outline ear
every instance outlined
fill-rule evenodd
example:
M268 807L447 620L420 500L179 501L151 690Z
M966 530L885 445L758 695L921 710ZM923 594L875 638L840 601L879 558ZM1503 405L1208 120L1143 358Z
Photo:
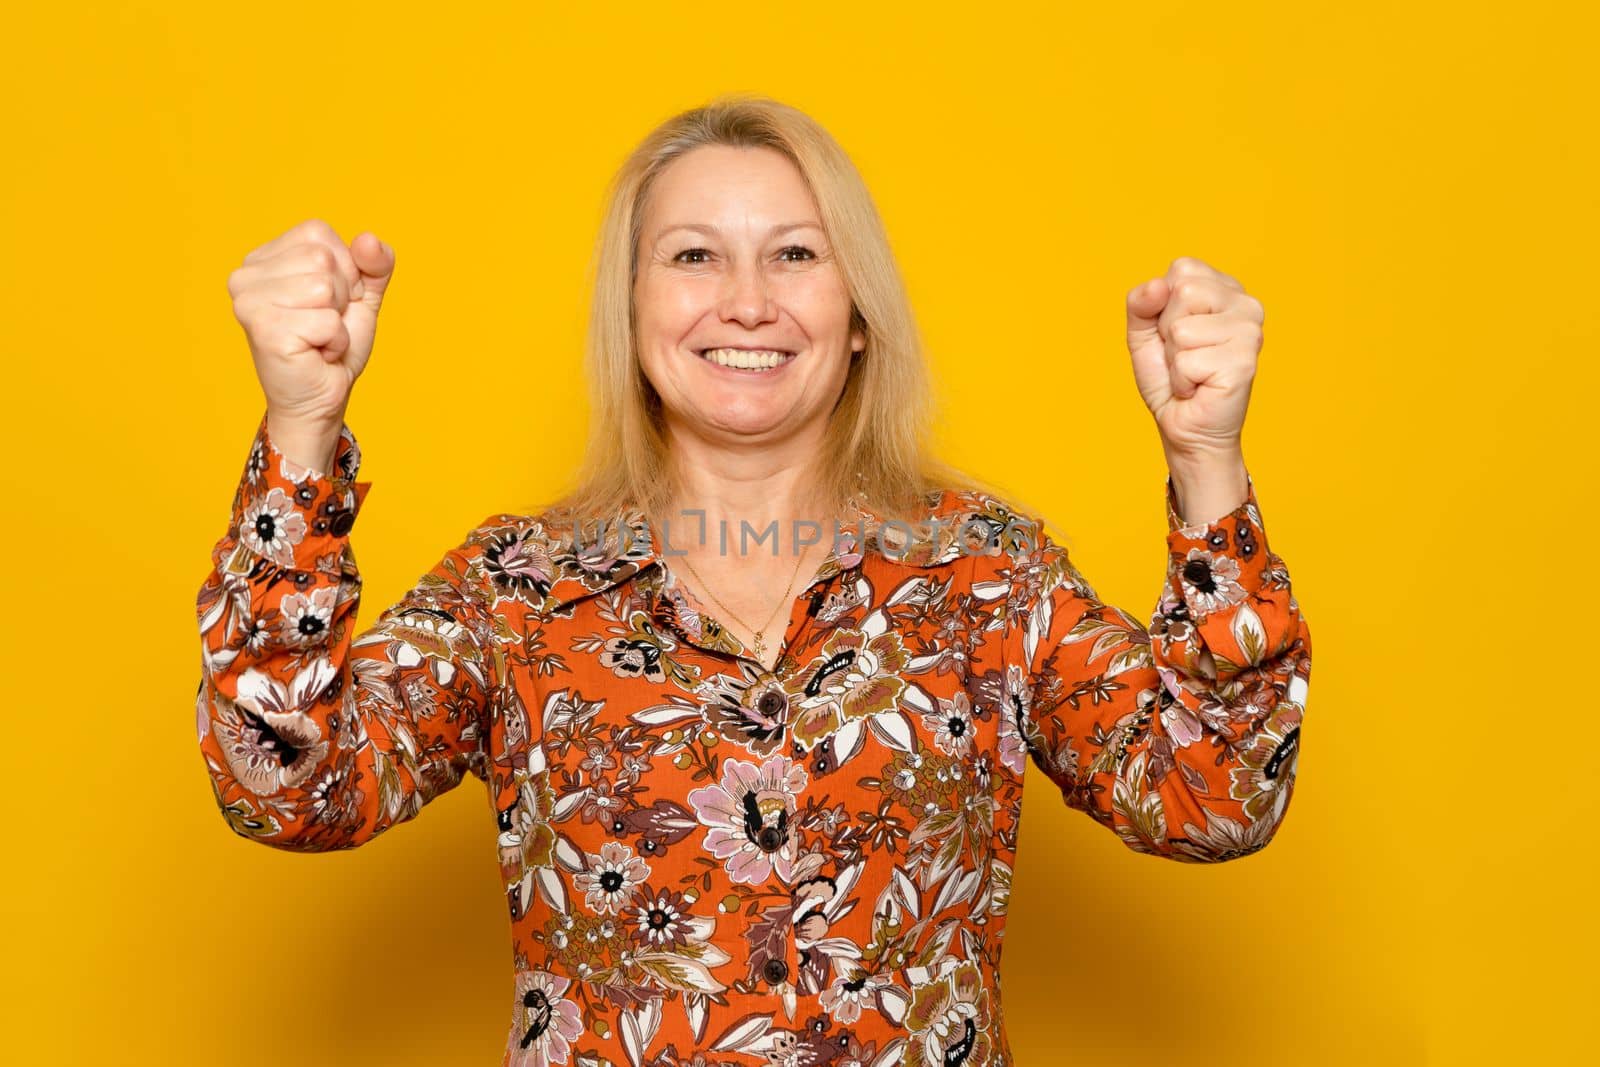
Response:
M866 345L866 336L864 332L858 329L851 330L851 341L852 355L857 356L861 355Z

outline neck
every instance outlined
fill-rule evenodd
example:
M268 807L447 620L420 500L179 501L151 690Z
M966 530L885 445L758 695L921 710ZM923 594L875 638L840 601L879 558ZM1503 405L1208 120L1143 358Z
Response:
M830 513L820 505L814 459L822 452L822 427L774 441L745 442L716 439L685 425L668 423L667 434L680 488L666 515L674 549L687 551L693 557L721 553L720 531L726 529L726 550L729 555L771 554L773 541L767 529L774 524L778 534L777 555L788 558L794 554L795 522L802 519L826 524ZM698 543L700 518L685 511L704 514L705 545ZM741 528L748 528L747 540L741 542ZM767 539L758 543L755 539L763 534Z

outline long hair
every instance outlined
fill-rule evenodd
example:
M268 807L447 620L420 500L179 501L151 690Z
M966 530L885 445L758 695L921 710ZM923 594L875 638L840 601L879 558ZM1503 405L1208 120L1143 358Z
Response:
M866 348L853 358L840 397L831 414L812 477L820 500L840 514L861 503L883 517L914 525L926 515L926 497L946 487L996 493L991 485L934 457L930 441L933 406L932 385L914 315L884 227L866 185L846 152L822 126L798 109L759 95L729 94L670 117L645 136L613 175L591 265L593 293L584 361L592 412L587 445L572 488L551 505L550 512L587 521L620 517L636 509L653 519L669 507L679 489L663 426L660 397L646 377L638 356L633 295L642 221L656 178L676 159L701 146L764 147L779 151L795 165L813 195L851 303L851 326L864 332Z

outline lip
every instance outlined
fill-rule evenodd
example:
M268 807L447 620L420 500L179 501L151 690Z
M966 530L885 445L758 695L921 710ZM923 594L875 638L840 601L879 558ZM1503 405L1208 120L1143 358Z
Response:
M719 348L747 351L777 351L789 356L797 355L795 351L773 346L751 345L714 345L700 347L693 350L697 356L703 356L705 352Z

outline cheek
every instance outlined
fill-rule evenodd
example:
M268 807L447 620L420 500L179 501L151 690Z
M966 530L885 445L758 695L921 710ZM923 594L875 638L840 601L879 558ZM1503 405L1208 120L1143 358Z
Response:
M847 325L849 318L849 297L835 275L799 275L787 280L783 288L785 302L795 316L812 332L836 332Z
M635 311L641 338L660 347L671 347L681 342L706 315L715 313L714 296L707 286L697 285L690 281L680 281L672 283L658 283L641 289L635 299Z

